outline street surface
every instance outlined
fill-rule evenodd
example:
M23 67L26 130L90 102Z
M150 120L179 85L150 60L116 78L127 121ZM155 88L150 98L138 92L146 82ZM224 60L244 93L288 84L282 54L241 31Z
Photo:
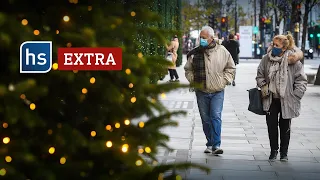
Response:
M202 153L205 149L205 137L203 131L200 117L195 99L195 94L187 89L179 89L168 93L162 101L169 110L184 110L188 112L187 116L173 118L180 123L178 127L166 128L162 131L170 136L169 146L176 150L170 153L161 148L157 156L160 163L183 162L189 161L200 164L205 165L211 169L210 174L194 169L183 172L183 178L194 180L223 180L265 180L263 179L273 180L277 179L290 180L320 179L320 86L308 85L308 89L302 101L302 109L300 118L293 119L292 124L291 140L288 154L289 162L279 162L279 154L277 161L271 163L268 161L269 151L269 143L267 129L264 116L259 116L252 113L247 110L248 104L248 94L246 90L255 87L255 81L256 69L260 60L241 60L237 67L236 86L227 86L225 93L225 100L222 118L222 143L221 147L224 151L223 155L218 156ZM183 67L187 58L184 56L183 65L177 68L181 83L188 83L184 75L184 71ZM311 65L315 67L320 64L320 59L306 60L306 65ZM165 79L159 83L165 82L169 80L169 74Z

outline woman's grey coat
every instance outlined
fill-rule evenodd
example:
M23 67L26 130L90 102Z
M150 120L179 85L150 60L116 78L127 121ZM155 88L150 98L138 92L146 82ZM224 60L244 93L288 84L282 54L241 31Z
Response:
M280 98L281 102L282 118L285 119L291 119L299 116L301 107L301 100L306 90L307 84L307 78L304 72L304 68L301 62L297 61L298 62L289 62L288 69L288 77L287 84L284 97ZM268 77L270 66L271 64L268 55L265 55L262 59L259 66L257 71L257 75L256 79L258 87L261 87L269 83L270 81ZM271 105L272 97L263 99L263 106L264 110L268 112Z

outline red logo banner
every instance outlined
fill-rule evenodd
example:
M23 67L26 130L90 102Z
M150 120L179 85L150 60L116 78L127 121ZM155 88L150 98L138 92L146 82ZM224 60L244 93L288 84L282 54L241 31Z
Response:
M58 70L85 70L89 71L104 70L122 70L122 48L90 48L82 47L80 48L58 48Z

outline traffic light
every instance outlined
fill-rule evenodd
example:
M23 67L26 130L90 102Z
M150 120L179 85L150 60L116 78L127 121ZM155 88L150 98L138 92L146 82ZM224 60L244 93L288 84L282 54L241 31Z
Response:
M272 18L266 18L264 22L265 33L267 34L271 34L272 32Z
M216 20L214 14L212 14L209 16L209 20L208 25L214 29L216 28L216 23L217 25Z
M309 27L308 30L308 40L311 41L314 37L315 32L313 27Z
M301 4L297 4L297 9L301 9Z
M301 14L302 16L301 9L301 4L299 4L298 3L297 8L296 14L293 19L294 21L294 23L300 23L301 21Z
M296 21L296 22L300 23L301 21L301 16L302 14L300 10L297 12Z
M265 29L265 19L266 21L265 17L260 17L259 20L259 29L261 30Z
M221 17L221 28L226 28L227 26L227 21L228 21L227 17Z

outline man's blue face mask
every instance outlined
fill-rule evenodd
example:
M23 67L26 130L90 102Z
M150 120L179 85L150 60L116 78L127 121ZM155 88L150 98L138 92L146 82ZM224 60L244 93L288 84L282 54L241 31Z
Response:
M205 47L209 46L208 45L208 43L207 39L200 38L200 46Z
M273 47L272 50L272 55L275 56L279 56L282 52L282 48Z

